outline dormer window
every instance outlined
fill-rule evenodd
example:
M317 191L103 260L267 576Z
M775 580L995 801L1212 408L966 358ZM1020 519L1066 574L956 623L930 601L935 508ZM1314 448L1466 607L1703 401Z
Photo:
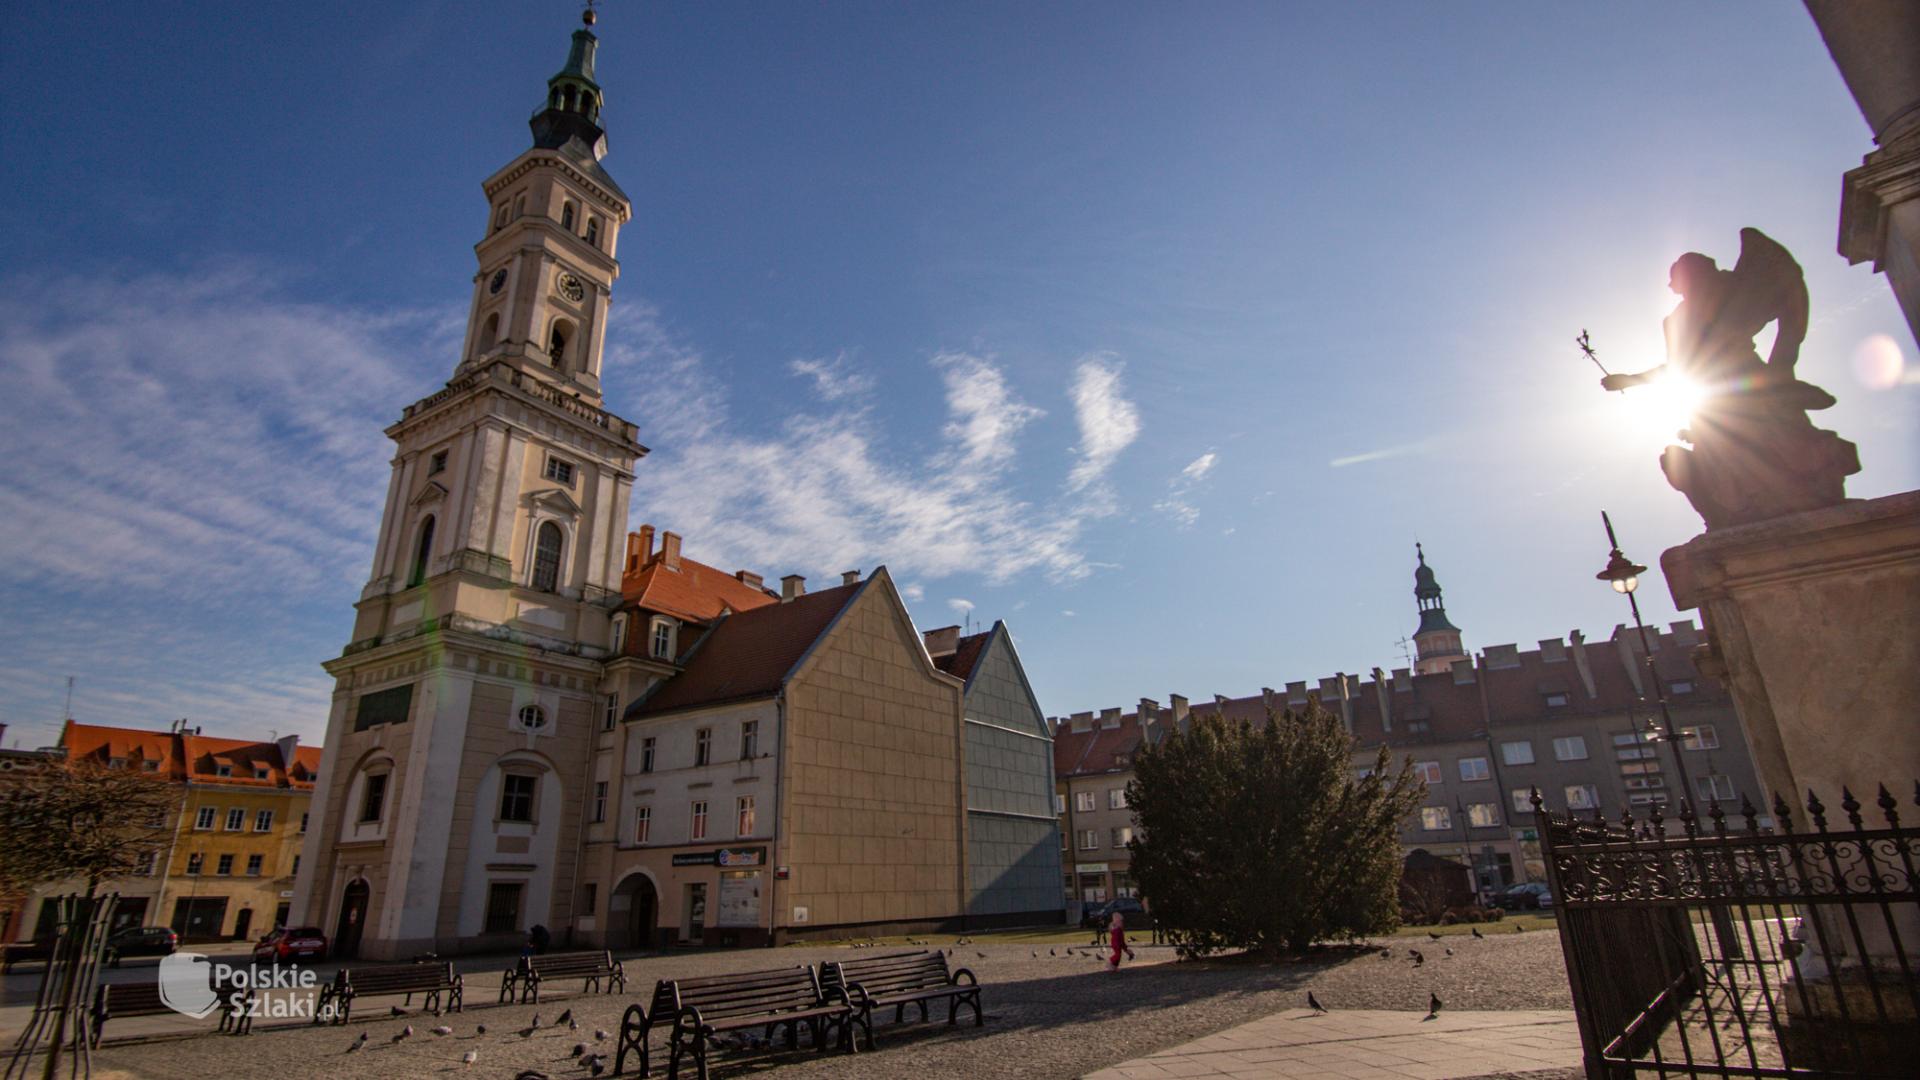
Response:
M674 651L675 626L671 619L657 619L653 621L650 655L660 659L671 659Z
M233 774L233 767L229 764L218 764L215 771L217 777L231 777Z
M127 760L123 757L111 757L109 760L109 766L112 768L124 768Z
M269 769L264 766L255 766L253 773L254 780L267 780L269 777Z

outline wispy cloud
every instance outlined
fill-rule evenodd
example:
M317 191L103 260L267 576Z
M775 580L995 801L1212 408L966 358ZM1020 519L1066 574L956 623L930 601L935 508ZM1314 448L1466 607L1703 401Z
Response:
M1426 450L1429 445L1425 442L1418 442L1379 449L1352 455L1334 458L1329 461L1329 467L1338 468L1415 454Z
M917 583L910 583L899 586L899 591L903 599L910 602L917 602L925 598L925 588Z
M855 370L849 353L844 350L830 358L796 359L788 363L789 371L797 376L809 378L813 381L815 393L823 400L833 402L864 395L873 388L874 382L871 376Z
M995 585L1032 571L1058 582L1086 577L1097 569L1080 548L1087 513L1033 505L1013 495L1021 433L1046 414L1020 398L991 358L962 352L941 352L929 362L945 399L947 417L931 445L892 446L879 425L845 399L793 410L776 425L735 423L723 378L692 348L664 330L651 310L631 304L622 321L610 330L606 370L608 406L638 421L653 452L638 471L632 500L637 513L682 532L704 560L771 571L836 569L885 562L898 574L930 580L976 572Z
M1076 462L1068 478L1068 490L1087 494L1090 513L1110 513L1115 508L1112 494L1103 480L1118 456L1139 436L1140 422L1137 407L1124 395L1120 363L1108 355L1096 354L1080 360L1070 392L1080 433Z
M1169 483L1168 493L1154 504L1154 509L1170 516L1183 528L1193 525L1198 520L1199 510L1190 502L1190 497L1204 482L1213 469L1218 459L1217 452L1210 450L1187 464Z
M974 610L976 606L973 601L963 598L951 598L946 602L949 608L958 614L965 614Z

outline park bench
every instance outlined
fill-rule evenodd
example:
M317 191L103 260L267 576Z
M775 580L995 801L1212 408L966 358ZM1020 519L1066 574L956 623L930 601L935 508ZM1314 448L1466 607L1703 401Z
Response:
M964 1004L974 1010L977 1026L983 1024L979 985L973 973L965 968L949 971L946 957L936 950L821 963L820 978L823 989L844 991L855 1011L850 1020L865 1032L869 1051L874 1047L871 1023L873 1008L894 1006L896 1023L902 1022L907 1006L917 1005L922 1022L928 1019L928 1003L943 998L949 1001L949 1025L956 1022L958 1008Z
M331 1006L333 1023L348 1024L354 1000L361 997L404 994L408 1006L414 993L424 994L423 1007L436 1014L463 1011L462 977L454 973L450 962L393 964L347 968L339 971L332 983L321 989L314 1018L316 1024L328 1015Z
M601 989L603 982L607 993L624 992L626 981L621 963L613 959L610 951L595 951L549 954L537 954L521 958L515 968L509 970L503 978L500 1000L503 1004L511 1001L517 985L520 1003L539 1002L541 984L551 980L583 978L583 992Z
M824 1052L830 1047L829 1034L839 1028L839 1035L831 1040L851 1051L853 1047L845 1026L852 1007L843 989L823 990L813 967L801 965L795 967L659 982L650 1014L631 1006L623 1020L615 1071L620 1072L626 1052L637 1050L642 1056L642 1075L648 1069L647 1030L672 1022L668 1076L676 1079L682 1057L692 1054L700 1080L708 1078L708 1045L717 1044L726 1032L763 1028L770 1046L778 1028L786 1031L789 1048L798 1048L800 1027L809 1029L817 1050Z
M102 983L96 988L92 1019L91 1041L96 1046L100 1043L106 1022L111 1018L159 1015L183 1015L162 1001L158 981L149 983ZM253 992L250 987L229 985L218 979L215 966L211 986L217 996L218 1030L242 1034L250 1033Z

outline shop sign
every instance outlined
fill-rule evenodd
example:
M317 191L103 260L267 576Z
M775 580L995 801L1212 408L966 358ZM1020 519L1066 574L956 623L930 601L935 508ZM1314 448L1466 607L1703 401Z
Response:
M765 846L744 848L720 849L710 851L677 853L672 856L672 865L676 867L707 865L725 867L755 867L764 865L766 850Z
M755 927L761 923L761 874L756 871L731 871L720 874L717 925L723 927Z

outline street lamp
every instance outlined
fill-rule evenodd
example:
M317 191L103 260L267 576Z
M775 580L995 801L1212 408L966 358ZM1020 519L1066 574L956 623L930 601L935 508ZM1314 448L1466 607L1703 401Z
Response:
M1684 799L1691 799L1693 791L1683 759L1683 748L1654 661L1649 641L1634 594L1639 582L1639 575L1646 572L1647 567L1636 564L1623 555L1608 514L1603 509L1602 516L1611 550L1607 566L1596 575L1597 579L1609 582L1615 590L1627 596L1655 697L1665 726L1666 738L1672 747L1676 770Z

